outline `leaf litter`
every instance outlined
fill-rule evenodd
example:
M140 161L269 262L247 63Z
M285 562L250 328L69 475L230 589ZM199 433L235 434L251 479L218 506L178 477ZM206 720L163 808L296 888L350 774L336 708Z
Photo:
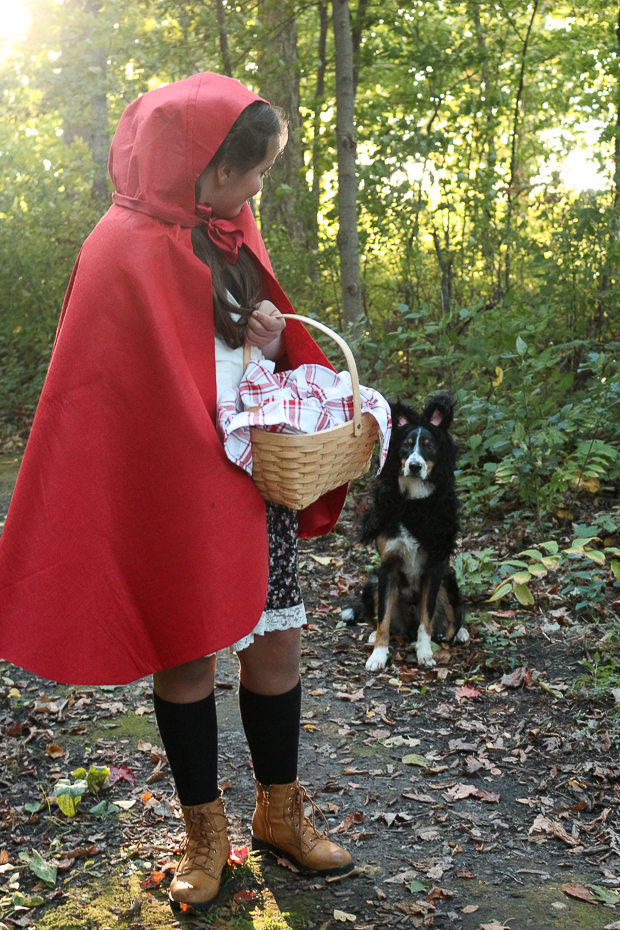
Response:
M465 647L441 649L439 669L418 669L414 647L403 641L394 643L387 669L369 674L365 669L368 629L339 625L340 609L363 584L369 550L351 543L345 549L330 538L301 541L302 579L309 623L303 638L304 716L313 728L302 735L300 774L310 795L325 811L335 840L351 850L356 866L349 875L326 878L300 876L294 866L243 854L253 807L252 775L239 724L222 724L220 782L226 789L235 863L223 888L219 927L232 927L233 909L255 908L268 887L276 892L281 911L290 913L293 928L303 894L304 921L317 927L338 924L384 930L406 919L409 926L453 925L468 930L505 930L511 925L505 888L544 888L549 881L563 889L565 902L603 908L612 919L620 885L620 767L608 756L619 735L609 712L615 699L568 690L580 673L584 636L577 619L565 608L558 629L528 611L495 611L491 621L520 630L521 665L497 669L482 631L484 623L470 625L471 643ZM0 666L0 875L2 919L7 927L33 925L34 916L59 906L68 907L115 869L125 880L137 876L140 907L128 896L118 911L148 930L150 914L166 905L167 888L180 854L182 815L153 721L150 681L110 689L64 687L43 681L5 663ZM218 665L217 702L234 707L237 661L223 656ZM77 784L73 815L64 814L56 798L70 795ZM350 518L345 517L338 533L354 540ZM87 779L92 767L107 779Z

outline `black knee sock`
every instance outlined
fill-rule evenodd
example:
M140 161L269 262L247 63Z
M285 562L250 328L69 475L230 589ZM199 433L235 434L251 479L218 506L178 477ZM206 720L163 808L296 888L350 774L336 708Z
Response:
M217 775L217 758L218 742L216 710L214 692L206 698L193 703L174 703L166 701L154 693L154 708L158 726L176 786L180 802L185 807L213 802L219 795Z
M261 695L250 691L241 684L239 690L239 703L242 722L251 753L256 780L265 785L280 784L289 784L297 779L297 764L301 707L301 681L291 691L278 695Z

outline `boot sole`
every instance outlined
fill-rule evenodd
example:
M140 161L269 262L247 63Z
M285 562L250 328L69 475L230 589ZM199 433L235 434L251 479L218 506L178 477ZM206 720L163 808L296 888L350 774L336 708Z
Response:
M259 851L268 852L279 858L283 858L291 862L302 871L322 876L329 876L343 874L353 870L354 866L353 860L345 865L324 869L315 869L307 867L292 855L253 835L252 838L252 851Z
M193 903L187 902L180 902L173 898L169 892L169 904L172 911L176 913L182 911L182 904L185 904L195 910L202 913L210 909L215 902L215 898L205 902L197 902Z

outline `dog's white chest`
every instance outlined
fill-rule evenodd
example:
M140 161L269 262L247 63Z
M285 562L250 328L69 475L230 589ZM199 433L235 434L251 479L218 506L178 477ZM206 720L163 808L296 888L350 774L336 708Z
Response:
M386 556L399 556L402 561L402 569L410 585L415 587L424 570L427 559L426 553L419 543L405 528L401 527L399 535L386 543L384 552Z
M401 476L398 478L400 494L405 498L410 500L427 498L433 494L435 487L429 480L411 476Z

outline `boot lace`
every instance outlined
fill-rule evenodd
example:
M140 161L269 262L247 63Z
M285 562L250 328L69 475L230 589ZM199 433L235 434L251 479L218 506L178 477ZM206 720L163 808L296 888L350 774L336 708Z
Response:
M217 843L218 837L226 827L226 817L222 814L201 810L193 809L190 814L191 820L190 828L181 846L183 856L176 874L182 875L197 869L205 871L213 871L213 867L217 859ZM221 823L219 829L217 823L218 819Z
M323 812L311 797L307 793L306 789L302 785L298 784L293 788L291 797L293 813L293 819L296 832L300 832L305 836L307 830L310 834L310 841L311 843L324 838L329 835L329 826L326 818ZM325 825L325 836L318 830L315 822L316 818L317 812ZM311 804L311 815L309 819L306 815L305 808L306 801ZM301 829L305 826L306 829Z

